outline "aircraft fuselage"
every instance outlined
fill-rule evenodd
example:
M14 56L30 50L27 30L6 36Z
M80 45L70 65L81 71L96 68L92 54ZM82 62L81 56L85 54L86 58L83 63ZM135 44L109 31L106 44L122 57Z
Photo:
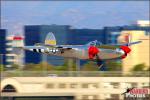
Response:
M49 55L60 56L68 58L86 59L89 59L88 48L88 46L82 45L73 46L71 45L66 46L71 48L73 49L66 50L58 48L46 46L25 46L24 49L27 50L34 52L47 54ZM99 52L100 51L98 54L101 60L114 59L120 58L123 54L124 56L124 52L117 48L118 49L109 49L99 48ZM62 47L64 46L62 45L61 45ZM96 59L96 57L93 58Z

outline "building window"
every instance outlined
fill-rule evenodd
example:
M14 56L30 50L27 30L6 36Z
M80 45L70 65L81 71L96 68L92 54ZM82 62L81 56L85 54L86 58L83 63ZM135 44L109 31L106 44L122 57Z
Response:
M66 84L64 83L60 83L59 86L59 88L66 88Z
M130 88L137 87L138 84L135 82L128 82L124 83L120 83L122 84L122 88L128 88L126 87Z
M83 85L82 83L82 88L92 88L90 89L94 88L98 88L98 86L99 88L98 83L84 83Z
M126 87L131 88L132 88L131 83L125 83L125 87L123 88L128 88Z
M150 32L149 31L145 31L145 35L150 35Z
M82 100L99 100L99 96L97 95L83 95L82 98Z
M92 87L90 88L99 88L98 83L93 83L89 85Z
M143 88L149 88L149 85L150 83L141 83Z
M133 82L129 84L131 84L131 87L137 87L137 83Z
M119 88L119 83L115 82L113 82L109 84L113 86L112 87L116 89Z
M84 83L83 85L82 83L82 88L88 88L88 83Z
M46 88L54 88L54 84L50 83L48 83L47 85L46 83Z
M7 59L15 59L15 57L13 56L7 56Z
M104 94L105 98L105 100L120 100L119 97L120 94Z
M119 100L119 94L111 94L110 97L111 98L107 100Z
M77 88L77 85L79 84L75 83L71 83L70 86L70 88Z
M111 83L103 83L104 88L112 88L110 84Z
M10 85L6 85L3 89L2 92L16 92L16 88L15 90L14 86Z
M83 95L82 98L82 100L88 100L88 95Z

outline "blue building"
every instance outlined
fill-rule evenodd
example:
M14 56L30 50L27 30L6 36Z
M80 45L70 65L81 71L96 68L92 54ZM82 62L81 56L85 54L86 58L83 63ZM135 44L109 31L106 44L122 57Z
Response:
M120 34L120 33L122 29L121 27L104 27L104 30L103 28L105 35L105 43L108 44L117 44L117 39Z
M120 34L120 32L126 30L126 31L129 30L138 30L145 31L145 35L149 35L150 29L150 27L148 26L143 26L145 27L133 25L131 26L126 26L128 25L124 26L120 26L108 27L104 27L104 29L103 30L106 36L105 35L106 39L105 37L105 43L108 44L117 44L117 39Z
M97 40L103 42L101 43L105 43L105 34L102 29L71 29L69 33L68 34L68 44L73 45L82 45L86 44L91 41Z
M57 40L57 44L67 44L67 35L69 31L70 26L66 25L33 25L29 26L25 26L25 45L34 45L36 43L44 43L45 38L47 34L47 33L52 32L53 32ZM48 56L43 54L34 53L29 51L25 51L25 63L39 63L43 61L49 62L51 64L59 65L63 64L63 58L61 57L52 56Z
M1 64L5 65L6 63L6 31L7 33L6 29L0 29L0 62L1 60L0 64Z
M123 25L122 30L138 30L145 31L145 35L149 35L150 31L150 26L141 26L133 25L131 26L124 26Z

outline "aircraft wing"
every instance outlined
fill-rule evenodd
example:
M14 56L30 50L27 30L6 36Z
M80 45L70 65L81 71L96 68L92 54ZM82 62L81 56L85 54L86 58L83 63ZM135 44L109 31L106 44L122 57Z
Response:
M115 51L115 49L120 47L120 45L101 45L96 47L99 47L97 48L109 49L114 49Z
M62 45L64 46L60 45L45 45L43 46L56 48L66 50L72 49L72 46L70 46L64 45L66 46Z
M116 44L112 45L114 44L108 45L102 45L98 46L98 48L111 49L121 48L119 47L122 46L129 46L140 43L143 41L137 41L133 42L124 44Z

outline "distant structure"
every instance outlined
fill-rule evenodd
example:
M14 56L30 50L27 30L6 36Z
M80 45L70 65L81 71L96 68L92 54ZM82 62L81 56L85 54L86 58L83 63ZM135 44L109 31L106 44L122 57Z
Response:
M130 25L126 26L128 25L122 26L108 27L104 27L104 30L103 28L105 35L106 33L105 38L105 43L108 44L117 44L118 42L118 37L121 35L122 31L144 31L145 35L149 35L150 30L150 26L140 26L136 24L137 25Z
M7 30L5 29L0 29L0 65L1 63L4 67L6 64L6 36Z
M0 89L1 93L1 97L3 100L3 98L7 100L14 98L13 100L19 100L24 98L29 100L38 99L51 100L126 100L126 99L124 99L124 95L120 95L125 92L127 88L136 88L138 92L138 90L142 89L146 89L146 92L144 91L146 94L144 99L141 100L148 100L149 94L150 93L149 86L149 78L148 76L146 77L37 77L13 77L4 79L1 81L1 85ZM132 96L131 98L127 99L127 100L133 100ZM137 94L140 95L140 94L141 93Z
M150 26L150 21L146 20L139 20L135 23L139 26L144 26L142 27L149 26Z
M86 44L91 41L96 40L101 41L104 45L105 43L105 34L103 30L104 29L69 29L69 32L67 33L68 37L67 36L68 44L73 45L82 45Z
M123 36L128 34L131 35L131 41L135 41L139 40L143 42L138 45L135 45L131 46L132 52L126 59L122 60L123 70L125 72L129 71L136 65L141 64L145 64L146 68L144 69L148 69L150 66L149 60L150 60L149 58L150 54L150 49L149 45L150 41L149 35L150 37L150 21L146 21L140 20L136 22L136 27L138 27L132 30L128 30L122 31L120 37L124 37Z
M132 51L131 52L126 59L124 59L122 60L123 70L125 72L129 71L136 65L141 64L145 64L147 70L149 66L150 67L149 59L150 55L150 51L149 51L150 49L149 44L150 46L149 41L150 43L149 35L145 35L148 33L145 34L145 31L141 31L134 30L130 31L123 31L121 32L121 36L123 36L127 34L130 34L131 36L131 40L134 41L140 40L143 42L138 45L134 45L130 47Z
M11 35L13 36L7 36L6 39L7 42L6 45L7 46L6 51L7 55L6 53L6 63L7 61L6 67L12 67L13 64L16 64L20 66L23 66L23 60L24 62L23 54L24 56L23 52L25 52L21 50L17 53L20 53L18 54L15 52L13 47L22 47L24 45L23 42L23 36L17 36Z

